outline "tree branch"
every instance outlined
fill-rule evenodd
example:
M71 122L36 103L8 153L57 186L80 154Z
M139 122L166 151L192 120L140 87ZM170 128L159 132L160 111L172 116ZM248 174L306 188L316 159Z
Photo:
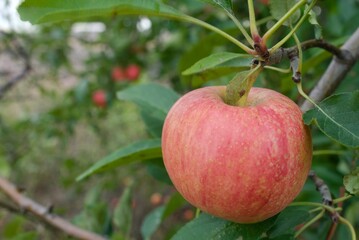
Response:
M329 95L334 92L337 87L342 81L354 65L359 58L359 27L354 33L344 44L340 49L343 54L341 59L338 54L333 58L330 64L315 87L314 87L309 95L315 102L319 102ZM305 101L301 106L303 113L313 107L309 101Z
M101 236L91 232L81 229L58 216L53 214L49 212L49 209L43 206L29 198L21 194L15 186L4 178L0 177L0 190L7 196L19 207L20 211L25 212L31 213L35 217L40 220L76 239L89 240L105 240L105 238ZM10 209L15 211L14 206ZM6 206L10 206L8 203Z
M301 43L301 47L303 51L307 50L311 48L320 48L325 50L331 53L341 60L347 60L346 51L344 51L337 47L327 42L322 39L313 39L311 40L305 41ZM297 52L297 46L296 46L285 49L285 51L287 52L287 56L288 55L293 52Z
M333 200L328 186L324 181L323 179L319 178L313 170L311 170L308 175L313 181L315 185L317 190L318 190L322 197L322 202L323 204L328 206L333 207ZM331 213L331 218L334 223L337 223L339 218L339 216L337 212L333 212L335 213Z

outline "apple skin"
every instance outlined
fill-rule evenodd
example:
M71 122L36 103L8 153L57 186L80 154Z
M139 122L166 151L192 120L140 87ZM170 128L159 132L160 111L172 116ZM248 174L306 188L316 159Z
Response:
M92 96L92 100L93 102L96 106L101 108L106 107L107 103L106 92L103 90L97 90L93 92Z
M310 130L303 122L301 110L294 102L282 94L268 89L258 88L252 88L248 97L247 107L231 106L224 103L225 86L199 88L190 92L179 99L170 110L165 120L162 136L162 149L164 164L175 187L188 202L205 212L224 219L240 223L253 223L262 221L277 214L293 201L301 190L305 182L311 166L312 152L312 146Z
M119 66L117 66L113 68L111 73L112 79L113 81L117 82L126 81L126 79L125 70L121 67Z
M125 73L126 78L131 81L137 80L139 78L140 74L141 71L139 66L135 64L131 64L127 66Z

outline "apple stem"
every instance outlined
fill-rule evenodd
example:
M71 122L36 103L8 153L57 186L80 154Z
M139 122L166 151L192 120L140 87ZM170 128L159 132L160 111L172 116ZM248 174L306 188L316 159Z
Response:
M334 202L335 204L341 202L342 202L351 198L352 197L354 196L349 194L347 195L333 200L333 204ZM358 190L357 195L359 192Z
M198 218L200 214L201 210L198 208L196 208L195 217L196 218Z
M305 228L306 228L313 223L323 216L322 211L324 214L324 210L325 210L332 214L337 214L337 215L339 222L340 222L346 225L351 234L352 238L352 240L356 240L356 234L354 228L350 222L349 221L338 214L336 209L327 205L319 203L311 202L294 202L289 205L290 206L312 206L324 209L319 213L319 214L306 224L295 234L295 238L296 237L303 232Z
M303 232L311 225L320 219L324 215L325 211L323 208L319 214L318 214L304 225L304 226L297 231L294 236L296 238Z
M313 151L313 156L326 155L343 155L347 152L346 151L338 150L328 150L324 149L326 150L317 150Z
M240 22L235 16L235 15L230 13L226 11L227 14L232 20L239 29L240 31L243 35L247 41L250 45L253 45L253 41L252 39L247 32L243 26Z
M298 54L297 52L295 52L293 53L288 55L290 59L290 62L291 68L293 72L292 78L294 82L299 83L301 82L302 63L303 56L302 51L301 44L296 34L294 33L293 37L295 40L297 47Z
M339 221L348 227L349 232L350 231L352 238L352 240L356 240L357 239L356 236L355 230L352 224L346 219L341 216L339 216Z
M230 41L236 45L249 54L253 55L255 54L254 50L253 50L244 44L240 41L223 31L216 27L212 25L198 19L190 16L186 16L184 20L189 21L187 22L193 23L200 26L208 29L222 36Z
M313 100L303 91L301 82L300 82L296 84L299 94L311 103L321 111L327 116L327 114L313 101L315 100Z
M264 66L265 69L267 69L283 73L290 73L291 69L292 68L284 69L280 68L271 66Z
M289 205L290 206L307 206L320 207L331 213L337 212L336 211L336 209L332 207L325 205L321 203L313 202L294 202Z

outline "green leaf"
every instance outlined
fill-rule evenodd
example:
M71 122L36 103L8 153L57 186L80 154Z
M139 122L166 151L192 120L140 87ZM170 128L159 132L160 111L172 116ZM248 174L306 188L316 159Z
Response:
M25 219L21 216L14 216L14 217L9 219L6 224L2 227L2 233L4 237L9 239L15 237L23 231L23 227L25 223Z
M250 89L255 81L260 72L261 72L262 68L258 67L257 69L253 69L246 71L241 72L236 75L229 83L226 88L226 98L225 100L227 104L234 106L243 106L247 103L246 102Z
M310 10L309 13L309 17L308 19L309 21L314 27L315 38L317 39L321 39L322 37L322 28L320 24L319 24L317 20L317 16L315 12L312 10Z
M38 232L21 232L23 233L19 233L14 237L10 239L7 240L35 240L39 239L39 237L37 233ZM28 231L27 229L26 231Z
M11 174L11 167L5 156L0 152L0 176L7 177L9 177Z
M222 72L226 74L237 71L244 68L249 68L253 58L251 55L246 54L242 54L227 52L219 52L221 53L216 53L202 59L197 62L189 68L182 72L183 75L203 74L207 72L212 72L212 74L221 75L217 74Z
M157 229L161 223L162 221L162 216L165 209L165 206L161 206L156 208L148 214L145 218L143 223L141 227L141 233L142 237L146 240L149 240L152 235Z
M141 111L140 109L140 114L143 121L145 123L146 129L151 136L155 138L160 138L162 135L162 130L164 121L163 117L164 116L160 114L159 116L154 116L154 112L152 112L148 110L142 109Z
M207 57L212 54L215 48L223 45L227 43L227 39L224 38L217 34L212 33L203 37L189 48L184 54L182 54L179 60L178 68L179 72L182 72L190 67L203 58ZM200 87L207 81L213 79L217 79L222 76L231 73L221 72L217 72L217 69L216 72L206 74L206 72L190 75L185 75L181 74L181 80L183 84L191 86L191 88L196 88ZM230 35L236 35L238 31L238 27L231 27L233 28L226 29L225 32ZM227 70L231 72L235 71L236 72L240 70L229 69ZM233 63L234 67L238 64Z
M296 4L296 0L270 0L269 2L270 6L270 10L272 17L276 19L277 20L279 20ZM290 24L294 24L295 22L299 20L300 16L301 15L299 10L298 10L283 24L286 26L290 26Z
M181 207L189 203L177 192L175 192L171 197L167 203L166 202L165 208L162 215L162 221L168 217Z
M152 159L145 162L148 173L152 176L157 180L165 183L171 185L173 185L171 180L168 174L164 165L163 160L162 158L158 158L156 159Z
M76 87L74 91L74 94L77 101L81 103L85 101L87 96L89 92L89 82L87 80L83 79L82 79Z
M349 174L344 176L343 181L346 191L347 191L351 194L359 195L359 167L358 167Z
M294 233L294 227L308 220L310 216L308 212L309 211L304 210L300 207L288 207L282 211L278 216L273 227L268 231L268 235L270 239L280 237L281 235L285 235Z
M122 100L131 101L135 103L140 109L142 117L145 123L148 130L152 136L157 137L161 137L163 123L166 116L169 110L172 106L181 96L171 89L158 84L150 83L146 84L137 85L127 88L121 91L117 92L117 97Z
M87 229L91 229L92 231L100 233L107 229L111 218L108 207L108 203L102 200L101 194L103 191L103 186L97 184L92 187L86 195L84 200L84 204L81 212L75 216L72 220L73 223L81 228Z
M319 108L315 108L310 110L304 114L303 119L307 125L314 123L318 126L321 131L334 140L346 146L355 148L359 147L359 127L358 123L359 117L359 90L351 93L344 93L330 96L323 101L319 104Z
M131 187L126 187L122 194L120 199L114 211L113 221L115 225L120 231L124 235L128 237L131 229L132 217L132 210L131 212L132 206L132 198Z
M211 80L218 79L223 76L230 74L236 73L240 71L245 70L249 68L252 61L252 57L250 55L225 52L221 53L216 53L202 59L197 62L189 68L183 72L184 76L191 76L191 82L196 84L194 86L199 86L206 82Z
M96 163L77 178L76 180L79 181L95 173L102 172L106 170L136 162L141 161L162 157L161 146L161 139L148 139L150 140L145 140L134 143L127 146L116 151L102 159Z
M166 5L159 1L154 0L150 1L146 0L104 0L100 1L94 0L61 0L63 1L51 0L42 1L36 0L27 0L22 3L18 9L18 11L23 21L29 21L33 24L57 22L62 21L85 19L93 17L111 17L117 15L149 15L165 17L175 19L187 20L188 16L167 5Z
M158 228L163 221L182 206L188 203L187 202L178 192L175 192L171 197L168 202L164 205L156 208L149 213L145 218L143 223L141 227L141 232L142 236L145 240L149 239L152 235Z
M195 219L188 223L182 228L173 236L172 240L185 240L189 239L204 240L220 239L227 240L237 239L250 240L255 240L259 238L263 234L274 224L276 217L271 218L259 223L251 224L240 224L228 221L203 213L199 217Z
M293 234L284 234L286 235L281 235L274 238L269 238L267 237L259 239L261 240L295 240L295 238Z

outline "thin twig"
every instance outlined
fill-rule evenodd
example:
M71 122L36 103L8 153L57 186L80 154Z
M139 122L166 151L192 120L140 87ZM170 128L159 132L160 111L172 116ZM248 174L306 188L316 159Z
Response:
M320 48L325 50L332 54L336 57L344 62L351 63L353 60L352 55L347 52L349 51L341 49L329 43L322 39L312 39L303 42L300 44L302 51L304 51L313 48ZM298 49L297 45L292 47L286 48L280 48L276 50L276 51L272 53L267 63L265 64L270 65L271 65L279 63L285 57L289 58L290 59L294 57L298 57Z
M312 169L309 173L309 176L313 181L315 185L317 190L318 190L322 197L322 203L327 206L333 207L333 199L330 192L328 185L325 183L323 179L319 178L313 170ZM337 223L339 218L339 214L335 211L333 212L331 212L331 218L334 223Z
M88 240L105 240L105 238L95 233L87 231L78 227L74 225L62 218L54 214L50 213L49 208L43 206L29 198L25 196L19 192L15 185L14 185L4 178L0 177L0 190L15 204L16 204L21 211L27 213L31 213L31 215L43 222L65 233L69 236L73 237L77 239Z
M14 47L16 52L22 59L24 63L23 62L24 65L22 71L17 75L11 79L1 86L0 87L0 100L4 97L5 93L9 91L11 89L19 82L25 78L26 76L31 70L30 56L29 55L22 45L16 40L18 39L14 39L13 42ZM1 33L6 35L8 33Z
M333 201L329 188L321 178L320 179L312 169L309 173L309 176L313 181L315 185L317 190L318 190L322 197L322 200L323 204L333 207Z
M320 48L325 50L331 53L340 59L345 60L347 59L346 52L339 48L322 39L310 39L312 40L305 41L301 43L301 47L303 51L306 50L313 48ZM288 52L297 51L297 47L295 46L293 47L292 47L285 49Z
M333 221L326 237L326 240L331 240L333 238L337 228L338 224L339 223L334 222ZM340 193L339 198L340 198L344 197L345 193L345 188L343 187L340 188ZM343 202L340 202L336 205L338 205L338 207L342 208L343 204Z

